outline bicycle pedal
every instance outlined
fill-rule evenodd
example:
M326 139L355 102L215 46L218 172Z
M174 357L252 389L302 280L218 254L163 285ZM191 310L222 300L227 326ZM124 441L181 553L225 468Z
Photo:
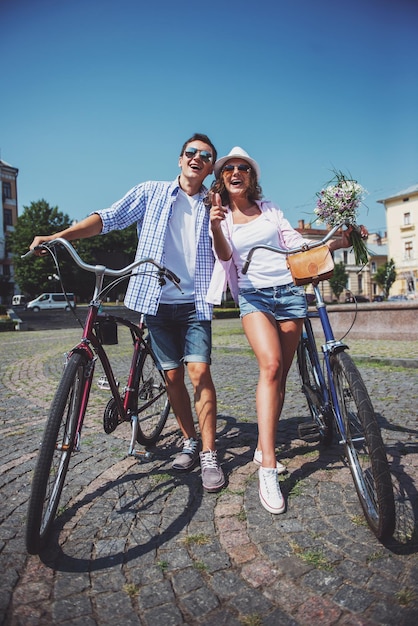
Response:
M133 450L130 454L130 456L132 456L141 462L152 461L154 458L154 454L151 452L147 450Z
M298 425L298 432L299 438L305 441L310 442L317 441L319 438L319 428L315 423L311 422L312 423L304 423Z

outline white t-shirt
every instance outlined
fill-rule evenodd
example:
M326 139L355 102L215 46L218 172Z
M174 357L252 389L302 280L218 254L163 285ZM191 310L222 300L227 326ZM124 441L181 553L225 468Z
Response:
M168 226L164 249L167 268L175 273L180 279L181 292L169 279L163 287L160 302L164 304L194 302L196 255L196 223L197 207L199 200L199 195L189 196L180 189L173 207Z
M261 249L255 250L247 274L243 275L241 270L251 248L259 244L282 247L279 237L277 226L262 213L259 217L245 224L233 224L232 233L233 261L237 268L239 288L253 287L260 288L283 285L289 283L289 273L284 255Z

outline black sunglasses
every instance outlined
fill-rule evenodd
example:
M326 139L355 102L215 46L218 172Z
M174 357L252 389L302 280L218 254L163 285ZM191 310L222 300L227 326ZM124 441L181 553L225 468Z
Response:
M188 158L190 159L194 157L199 153L201 159L206 163L210 163L213 159L213 155L209 151L205 150L199 150L193 147L189 147L188 149L184 151L184 155Z
M252 170L250 166L245 164L241 164L237 165L228 164L223 167L222 172L232 173L236 168L239 172L244 172L248 173Z

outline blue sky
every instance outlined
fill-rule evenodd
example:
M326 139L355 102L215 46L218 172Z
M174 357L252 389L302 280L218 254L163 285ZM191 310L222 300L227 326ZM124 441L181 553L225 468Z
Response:
M222 157L235 145L243 146L260 164L263 195L279 204L292 224L313 219L316 192L331 178L333 168L352 174L369 192L359 218L372 231L386 229L384 206L376 201L418 183L418 3L414 0L249 0L200 2L164 0L2 0L0 4L2 76L0 107L0 157L18 169L19 210L40 198L77 220L116 201L134 185L148 179L172 179L178 174L177 157L184 140L197 131L209 134Z

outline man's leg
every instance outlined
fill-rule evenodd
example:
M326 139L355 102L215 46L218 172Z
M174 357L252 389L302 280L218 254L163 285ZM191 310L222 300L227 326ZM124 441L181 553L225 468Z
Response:
M194 398L195 410L198 418L202 441L202 451L200 455L202 482L204 488L210 492L215 492L221 489L225 483L225 477L218 461L215 441L216 437L216 423L217 411L216 394L210 370L209 364L197 362L188 362L188 372L194 391Z
M173 469L181 471L186 471L192 469L198 460L199 449L198 440L191 405L190 397L185 384L184 375L184 367L182 364L180 367L165 371L165 375L167 384L167 390L170 404L184 438L183 447L181 454L177 456L172 465Z
M217 405L216 400L216 394L210 370L209 363L188 363L188 372L194 391L194 405L199 424L202 442L202 451L215 450L216 426Z
M184 377L184 367L182 364L179 368L173 369L164 372L167 384L167 390L171 408L177 420L182 433L185 438L196 438L197 436L191 406L190 397L185 384Z

